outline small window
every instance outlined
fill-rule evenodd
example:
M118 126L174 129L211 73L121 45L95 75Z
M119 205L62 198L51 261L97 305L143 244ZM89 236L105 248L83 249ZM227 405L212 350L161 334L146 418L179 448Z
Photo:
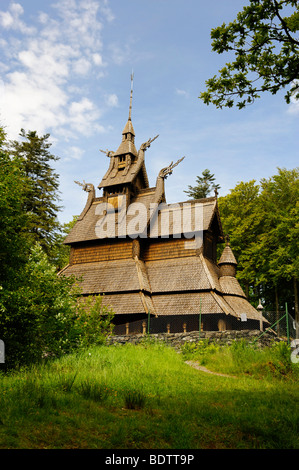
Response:
M118 168L121 169L125 168L126 164L126 156L124 155L120 156L119 155Z

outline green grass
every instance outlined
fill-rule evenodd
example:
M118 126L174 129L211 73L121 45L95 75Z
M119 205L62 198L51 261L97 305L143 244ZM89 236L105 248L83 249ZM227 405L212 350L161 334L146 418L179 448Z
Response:
M181 354L164 345L145 343L143 345L105 346L94 348L31 368L0 376L0 448L42 448L155 449L186 449L241 448L298 449L298 365L291 364L287 355L289 351L268 348L266 352L251 349L242 344L220 348L201 343L198 347L185 347ZM185 364L186 359L196 360L211 370L232 374L235 378L217 376L198 371Z

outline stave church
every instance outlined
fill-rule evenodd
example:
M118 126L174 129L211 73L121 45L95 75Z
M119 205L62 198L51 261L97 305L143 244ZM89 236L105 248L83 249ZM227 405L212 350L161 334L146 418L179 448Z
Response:
M87 195L86 204L64 243L70 246L70 262L58 275L79 277L82 291L82 299L99 294L103 296L103 303L112 308L115 313L113 321L115 334L130 334L143 333L150 326L150 333L194 331L200 329L204 331L220 331L233 329L262 329L266 319L248 301L236 277L237 262L228 241L223 232L216 196L203 199L167 204L165 187L167 178L184 157L159 171L154 187L150 185L146 168L145 153L157 136L141 144L138 152L135 144L135 133L132 121L132 89L131 85L129 116L122 133L120 144L117 150L104 152L107 157L107 170L98 186L101 196L97 195L93 184L80 183ZM217 261L217 247L220 243L224 245L221 257Z

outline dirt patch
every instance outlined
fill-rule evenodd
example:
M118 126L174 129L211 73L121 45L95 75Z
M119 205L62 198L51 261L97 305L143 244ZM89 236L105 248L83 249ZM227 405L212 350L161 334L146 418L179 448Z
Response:
M185 361L186 364L194 368L203 372L204 372L219 376L231 378L238 378L235 376L230 375L214 372L209 370L205 367L204 366L200 366L197 362L191 361Z

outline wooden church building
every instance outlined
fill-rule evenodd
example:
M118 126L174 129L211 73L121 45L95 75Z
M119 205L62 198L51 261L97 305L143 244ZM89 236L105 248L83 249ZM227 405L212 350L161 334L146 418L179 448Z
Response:
M61 271L60 275L81 277L82 297L103 293L103 302L114 310L115 333L142 333L150 321L150 332L177 332L198 330L200 317L202 330L249 329L260 329L266 320L248 301L236 278L237 262L227 241L220 258L217 263L217 244L225 242L217 202L217 196L199 200L186 201L175 204L166 204L165 179L183 159L160 170L154 186L150 186L145 163L145 153L155 138L143 143L137 152L135 144L135 134L132 122L132 92L131 88L129 116L122 133L122 139L117 150L104 152L108 158L107 170L98 187L103 193L98 198L93 184L81 184L88 195L86 205L73 228L64 241L71 247L69 264Z

